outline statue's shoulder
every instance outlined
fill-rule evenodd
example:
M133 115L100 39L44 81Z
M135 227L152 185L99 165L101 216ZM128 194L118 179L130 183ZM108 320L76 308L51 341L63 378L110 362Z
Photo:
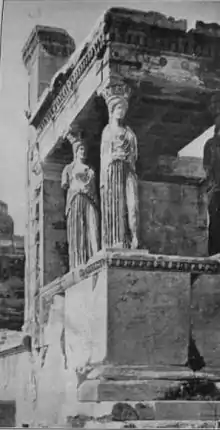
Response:
M63 176L68 175L72 169L73 165L73 161L72 163L66 165L63 170L62 173Z
M109 136L110 134L110 126L108 123L104 128L102 132L102 138L105 138Z
M130 126L127 125L126 128L127 132L129 135L130 136L136 139L136 135L132 129L131 130Z

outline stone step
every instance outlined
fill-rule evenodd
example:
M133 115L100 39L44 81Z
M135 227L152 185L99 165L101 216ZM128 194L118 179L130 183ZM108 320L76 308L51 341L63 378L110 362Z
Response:
M155 429L215 429L220 428L220 424L216 421L190 420L176 421L172 420L160 421L138 421L116 422L100 422L96 420L92 420L85 423L84 428L91 429L118 429L122 428Z
M78 387L78 400L83 402L98 401L149 401L163 398L171 390L177 389L181 386L181 381L167 380L155 379L157 380L140 380L108 381L95 379L93 380L86 380Z
M189 393L191 393L191 400L206 400L207 397L212 400L220 400L220 395L219 382L195 379L190 381L167 379L157 379L139 380L135 379L127 380L107 380L101 378L97 379L87 379L78 386L78 400L82 402L119 401L145 401L168 400L189 399Z
M101 420L108 416L108 421L128 421L138 420L143 421L147 420L151 422L155 421L172 420L181 421L186 419L191 420L214 421L218 419L220 420L220 401L183 401L178 400L174 401L156 401L134 402L130 401L126 402L109 401L95 402L79 402L77 406L77 414Z
M94 379L117 380L121 381L126 380L149 380L153 379L172 380L179 380L188 381L197 379L204 380L204 379L215 382L220 382L220 369L218 368L211 369L206 367L199 371L194 371L190 369L185 366L156 366L134 365L114 365L106 364L104 365L100 365L94 366L92 370L87 374L87 379Z

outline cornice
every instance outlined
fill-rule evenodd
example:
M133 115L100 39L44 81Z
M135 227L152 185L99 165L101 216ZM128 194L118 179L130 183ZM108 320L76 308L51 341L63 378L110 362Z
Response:
M119 251L119 252L111 250L112 251L107 251L106 256L97 261L89 263L84 269L81 269L80 274L82 277L86 277L95 272L104 266L111 268L123 268L145 271L157 271L180 272L202 274L220 274L220 262L211 258L196 258L162 255L157 255L149 254L145 251L137 250L136 252L132 251Z
M170 28L165 28L155 25L151 25L145 22L133 22L131 27L131 18L123 18L123 26L119 19L115 19L114 24L111 29L110 34L110 41L126 45L132 45L150 52L173 53L181 55L185 55L195 59L201 58L212 59L219 58L219 37L214 36L201 33L193 29L187 32Z
M102 270L114 268L119 269L130 269L138 271L155 272L159 271L173 273L183 273L196 274L215 275L220 274L220 260L216 257L197 257L199 258L149 254L146 250L138 250L134 251L128 250L119 250L109 249L107 250L99 251L94 258L90 260L87 264L80 267L55 280L43 288L39 294L46 299L57 294L63 294L66 290L84 279L96 274Z
M50 50L52 54L56 54L57 48L59 51L59 55L66 56L68 57L75 49L75 43L68 33L68 32L63 29L58 28L54 27L42 26L37 25L32 31L22 51L22 58L26 67L31 58L38 44L41 43L44 48Z
M93 31L92 36L89 37L79 49L74 52L67 63L57 72L52 80L49 88L42 95L36 108L35 112L32 113L30 120L30 124L37 128L38 137L46 127L48 123L55 120L64 106L68 101L76 89L76 86L81 78L87 70L88 71L91 66L95 61L98 58L102 55L106 47L107 40L105 36L104 22L100 22L98 27Z

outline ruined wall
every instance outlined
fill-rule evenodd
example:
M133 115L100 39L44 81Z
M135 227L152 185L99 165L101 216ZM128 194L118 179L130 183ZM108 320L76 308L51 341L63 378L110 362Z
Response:
M55 296L51 302L48 320L44 332L44 345L38 350L34 349L29 353L21 343L22 334L14 332L9 346L9 339L2 343L0 351L0 425L3 418L3 411L5 415L5 420L9 419L8 412L12 407L11 402L14 402L15 410L15 415L14 419L18 427L23 424L38 425L58 424L63 421L63 413L65 413L66 397L65 387L68 387L68 383L74 384L75 402L73 396L69 397L70 405L70 415L74 409L76 401L76 380L70 376L67 366L65 348L64 313L64 297L59 296ZM5 404L2 412L1 402L10 402L7 410Z
M186 256L207 256L207 250L208 232L207 227L208 220L207 217L207 206L206 195L202 186L168 182L160 182L140 181L139 186L140 210L140 216L142 245L152 253L156 253Z
M69 416L74 410L76 399L76 380L74 380L74 373L70 373L70 368L67 363L64 321L64 297L56 294L50 302L47 319L44 329L43 346L35 362L35 373L37 380L37 394L33 419L35 423L43 425L48 424L55 425L63 422L63 416L66 416L66 388L68 391L68 384L74 384L74 388L69 399L70 405Z
M1 402L10 402L15 402L15 417L11 417L11 419L15 419L17 425L22 425L22 423L27 423L31 422L32 414L32 382L31 378L30 355L28 351L19 351L14 350L13 352L6 351L0 355L0 398ZM4 413L5 425L6 426L10 417L8 415L12 413L11 408L6 409ZM2 422L3 417L1 419Z

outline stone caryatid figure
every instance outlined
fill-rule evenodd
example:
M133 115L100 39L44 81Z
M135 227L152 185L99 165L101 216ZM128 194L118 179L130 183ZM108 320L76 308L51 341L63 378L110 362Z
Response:
M208 207L209 219L209 228L208 251L209 255L214 255L220 253L220 115L215 121L215 127L214 136L206 142L204 147L203 166L206 173L207 181Z
M203 162L203 166L206 173L207 181L208 206L209 220L209 230L208 251L209 255L214 255L220 253L220 92L216 92L212 97L210 106L210 110L213 117L215 125L213 137L208 140L205 144L204 149Z
M109 121L102 133L101 146L101 160L100 183L101 204L102 226L102 247L133 248L138 248L138 221L139 217L138 200L138 186L135 166L138 154L137 143L136 136L129 126L124 124L124 118L128 108L129 88L125 85L116 84L107 86L101 93L105 100L108 108L109 116Z
M72 163L65 167L62 174L62 187L67 190L66 208L67 228L67 237L69 253L69 268L71 270L82 264L87 262L99 249L99 219L98 212L94 170L85 163L86 155L86 148L85 143L80 134L76 136L68 135L68 138L72 145L74 158Z

